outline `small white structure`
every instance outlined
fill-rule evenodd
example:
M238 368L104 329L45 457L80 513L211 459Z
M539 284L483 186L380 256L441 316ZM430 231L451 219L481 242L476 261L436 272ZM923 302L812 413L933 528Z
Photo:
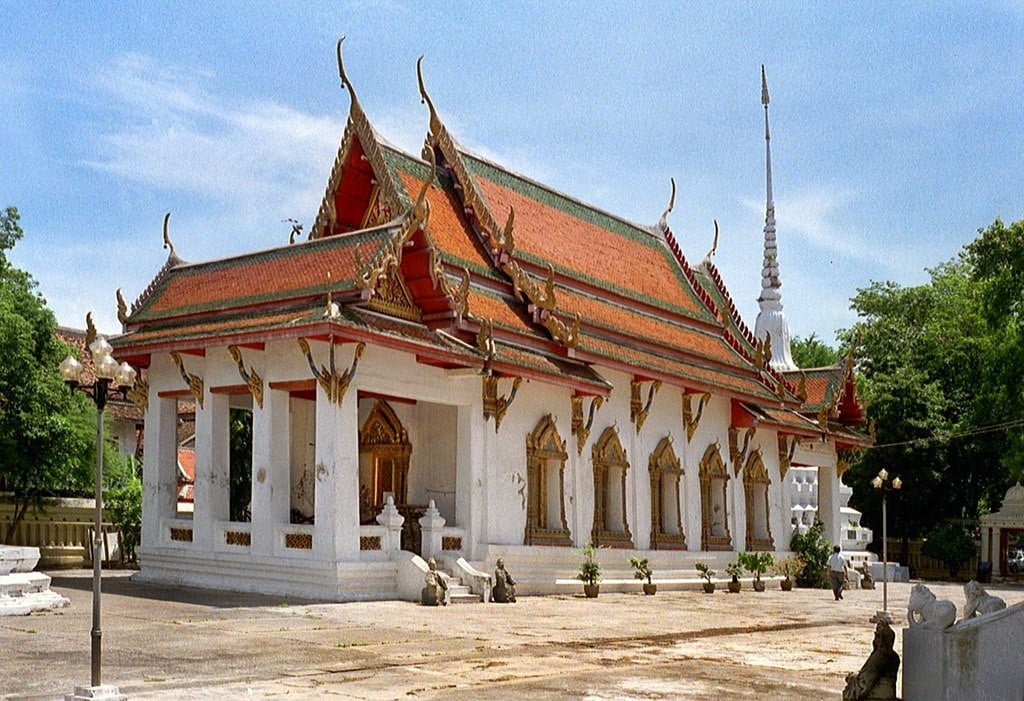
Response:
M957 701L964 699L1018 700L1024 698L1024 635L1024 601L1002 610L968 619L944 629L932 629L922 625L903 629L903 697L905 701Z
M981 516L980 521L982 534L981 559L992 563L992 575L999 576L1024 574L1024 487L1018 482L1007 490L999 512Z
M26 615L34 611L65 607L71 603L68 599L50 590L51 578L43 573L33 571L40 557L39 549L35 547L28 547L0 545L0 616L13 615Z

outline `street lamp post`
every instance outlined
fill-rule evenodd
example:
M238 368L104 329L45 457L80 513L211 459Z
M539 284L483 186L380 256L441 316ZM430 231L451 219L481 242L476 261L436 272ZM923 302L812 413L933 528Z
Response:
M102 686L101 580L102 548L102 497L104 430L104 410L111 391L125 396L135 382L136 370L127 363L118 363L113 357L112 348L103 336L98 336L89 345L95 369L95 382L91 385L84 385L80 382L83 365L70 354L60 364L60 375L72 392L77 388L92 399L97 409L96 440L96 450L97 456L94 491L95 500L94 513L94 528L92 548L93 574L92 627L91 632L91 684L89 688L77 687L74 695L66 698L123 699L116 686ZM90 331L86 339L95 332L89 317L87 321Z
M898 477L890 479L887 471L883 468L871 482L872 486L876 489L881 490L882 496L882 520L883 542L883 609L882 613L887 622L891 622L887 609L887 591L888 569L887 546L887 492L902 489L902 480Z

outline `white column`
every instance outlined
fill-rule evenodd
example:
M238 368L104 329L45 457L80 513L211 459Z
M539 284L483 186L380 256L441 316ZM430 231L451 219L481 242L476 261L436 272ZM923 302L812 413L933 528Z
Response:
M834 545L841 545L841 522L839 517L841 505L841 496L839 492L839 480L836 473L836 465L819 465L818 470L818 510L817 514L824 524L824 537Z
M474 454L481 452L473 435L472 406L459 406L456 410L456 475L455 479L456 499L455 522L465 529L467 543L463 544L464 552L472 553L477 543L486 540L486 522L485 501L487 474L484 460L474 461Z
M786 476L781 477L777 485L779 492L780 511L775 520L778 527L773 527L773 534L776 550L790 551L790 545L793 533L792 522L792 488L793 475L792 471L787 471Z
M273 554L277 528L290 523L290 466L289 455L290 437L289 396L287 392L271 390L265 393L262 410L254 402L253 413L252 498L251 553Z
M208 393L205 399L205 406L201 409L196 404L196 428L195 451L196 466L193 526L193 543L200 549L209 550L213 548L215 522L228 520L230 491L229 482L229 395Z
M144 449L143 478L143 505L142 548L156 547L161 541L161 520L175 517L177 509L177 401L173 398L159 398L153 391L145 417L147 432Z
M341 407L331 403L322 389L318 385L316 403L316 455L314 473L316 482L314 511L315 517L313 547L319 560L359 560L358 450L358 405L355 388L350 386Z

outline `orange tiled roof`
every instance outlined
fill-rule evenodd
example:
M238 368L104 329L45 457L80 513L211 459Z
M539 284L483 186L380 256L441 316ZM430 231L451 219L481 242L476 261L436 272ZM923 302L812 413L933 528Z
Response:
M132 325L163 318L254 306L326 293L327 276L330 272L333 291L356 289L360 260L365 266L387 242L395 226L384 226L343 236L329 237L207 263L173 265L153 288L145 293L133 310L130 320Z
M570 277L577 277L625 295L708 322L715 320L693 292L663 241L651 231L607 214L463 151L463 157L492 212L503 215L514 207L516 254L545 267L549 264Z

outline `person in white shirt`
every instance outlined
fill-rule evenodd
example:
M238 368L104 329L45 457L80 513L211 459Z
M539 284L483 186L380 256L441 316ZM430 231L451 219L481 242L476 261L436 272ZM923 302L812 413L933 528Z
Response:
M833 547L833 554L828 558L828 563L831 586L836 601L843 599L842 595L847 573L847 562L840 553L840 546L837 545Z

